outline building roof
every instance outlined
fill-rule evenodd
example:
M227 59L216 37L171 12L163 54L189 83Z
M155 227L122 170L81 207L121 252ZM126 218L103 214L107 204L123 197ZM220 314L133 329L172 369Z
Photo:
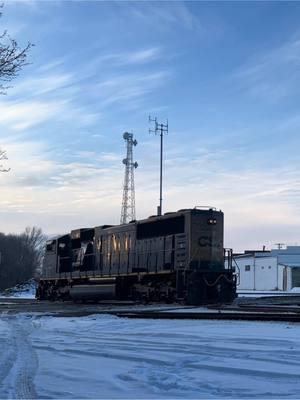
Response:
M278 264L284 265L286 266L300 268L300 246L288 246L284 249L273 249L269 251L255 250L245 250L244 253L235 254L233 255L235 259L251 258L255 257L256 258L272 258L276 257L278 261Z

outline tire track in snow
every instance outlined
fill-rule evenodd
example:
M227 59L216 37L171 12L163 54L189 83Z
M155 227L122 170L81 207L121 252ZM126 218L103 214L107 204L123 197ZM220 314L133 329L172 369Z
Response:
M11 338L9 341L9 346L11 346L10 357L10 363L6 365L5 370L6 377L3 381L4 391L7 395L8 398L21 399L33 399L37 398L37 395L34 384L34 379L38 364L38 360L34 349L31 342L30 335L33 329L32 319L25 316L16 316L18 317L8 318L7 321L11 331Z
M2 326L1 333L2 335L0 341L1 352L0 365L0 398L4 398L7 394L6 386L4 383L5 379L9 374L13 366L16 359L16 351L15 347L13 343L13 331L11 326L6 319L2 318L1 322L3 326L5 323L5 333Z

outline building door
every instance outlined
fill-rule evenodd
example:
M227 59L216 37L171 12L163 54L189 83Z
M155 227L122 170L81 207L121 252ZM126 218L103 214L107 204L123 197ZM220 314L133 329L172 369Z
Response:
M283 290L286 291L287 291L287 267L284 267L283 270Z
M300 287L300 267L296 267L292 268L292 288L295 287Z

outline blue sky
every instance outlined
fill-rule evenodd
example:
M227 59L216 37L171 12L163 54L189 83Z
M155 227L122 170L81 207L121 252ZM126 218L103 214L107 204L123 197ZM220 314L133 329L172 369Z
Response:
M0 205L1 230L5 232L19 232L27 225L41 226L46 233L62 233L73 228L119 222L122 196L124 145L122 135L124 131L132 131L139 143L135 150L135 158L139 164L136 174L136 196L137 218L143 218L154 213L158 204L159 140L148 134L148 114L164 121L169 118L169 135L165 137L164 174L164 212L199 205L212 205L225 211L226 245L238 250L266 245L271 247L277 242L299 245L300 201L299 111L300 61L300 3L291 2L130 2L11 0L6 2L0 24L22 45L31 40L35 45L30 54L30 63L20 74L7 94L0 98L0 146L8 152L10 173L0 175L1 194Z

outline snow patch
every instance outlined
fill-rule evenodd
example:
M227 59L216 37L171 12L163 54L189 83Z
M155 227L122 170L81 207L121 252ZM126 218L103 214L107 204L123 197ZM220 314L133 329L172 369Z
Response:
M35 280L33 279L32 279L22 284L16 285L15 287L7 289L0 293L0 298L4 298L8 297L15 298L24 298L31 299L35 298L36 287L37 285Z
M293 287L291 290L291 292L296 293L300 293L300 287Z

